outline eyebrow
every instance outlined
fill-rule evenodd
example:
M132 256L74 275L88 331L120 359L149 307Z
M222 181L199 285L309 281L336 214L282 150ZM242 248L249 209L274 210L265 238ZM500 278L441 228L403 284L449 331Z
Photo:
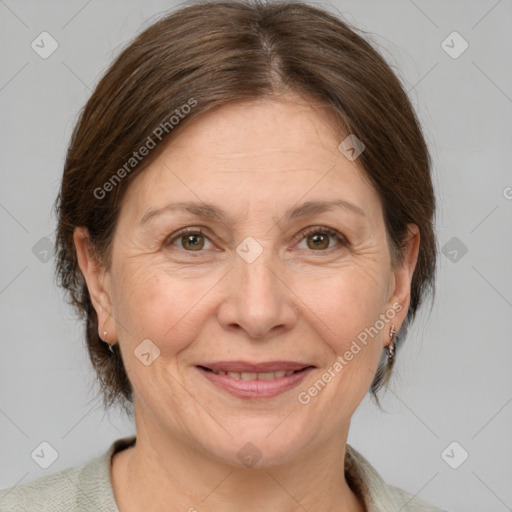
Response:
M212 204L186 201L182 202L171 203L161 208L151 208L142 217L140 224L144 224L153 218L167 212L180 211L186 211L199 218L207 220L215 220L225 222L229 220L228 215L220 208ZM365 217L365 213L361 208L354 204L342 199L327 201L308 201L297 207L292 208L287 211L284 216L285 220L289 221L315 214L331 211L336 208L344 209Z

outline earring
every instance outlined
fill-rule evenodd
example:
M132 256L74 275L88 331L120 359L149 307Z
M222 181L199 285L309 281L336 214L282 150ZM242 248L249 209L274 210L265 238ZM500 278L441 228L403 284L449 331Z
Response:
M393 323L389 334L391 340L387 348L388 350L388 364L390 365L392 364L394 360L395 348L395 343L394 339L398 331L397 332Z
M117 343L117 340L112 344L107 341L106 339L107 335L107 331L103 330L103 336L102 340L108 344L108 347L112 354L113 352L114 354L113 345ZM104 329L104 326L105 322L103 322L102 329Z

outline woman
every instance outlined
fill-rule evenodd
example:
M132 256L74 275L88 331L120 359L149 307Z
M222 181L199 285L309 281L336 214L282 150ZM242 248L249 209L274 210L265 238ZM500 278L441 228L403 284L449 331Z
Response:
M376 51L341 20L318 8L303 3L226 1L196 4L171 13L138 36L114 62L88 101L71 138L58 201L57 275L84 321L88 349L108 406L118 403L134 413L137 436L117 440L101 458L0 493L1 510L204 511L300 510L362 512L439 510L405 491L387 484L362 455L346 443L351 417L369 389L374 397L390 378L397 348L434 281L436 246L433 230L434 199L428 152L416 116L397 78Z

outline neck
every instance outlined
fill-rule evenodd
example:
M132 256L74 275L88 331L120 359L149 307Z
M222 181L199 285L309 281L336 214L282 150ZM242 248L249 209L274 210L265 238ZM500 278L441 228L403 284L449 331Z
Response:
M114 455L111 469L114 494L120 512L181 512L185 511L194 512L229 512L271 510L275 512L365 512L365 507L349 486L345 477L345 451L350 423L341 431L330 437L326 436L287 459L279 458L265 466L246 467L233 464L226 458L216 454L177 432L171 433L156 422L145 416L136 415L137 436L135 445Z
M112 478L115 498L120 512L144 511L148 512L209 511L237 512L242 509L246 512L258 512L263 509L275 512L317 511L322 512L365 512L365 507L349 486L344 476L346 437L335 439L285 463L262 468L240 468L222 462L180 440L156 435L146 436L143 430L138 432L135 446L124 450L114 456L112 464Z

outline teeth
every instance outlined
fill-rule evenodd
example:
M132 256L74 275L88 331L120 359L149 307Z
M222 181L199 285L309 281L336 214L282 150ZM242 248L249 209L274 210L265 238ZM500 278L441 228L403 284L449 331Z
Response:
M239 375L242 381L243 380L254 380L257 378L258 374L256 373L249 373L243 372L245 373L240 373Z
M251 374L253 375L257 375L258 380L271 380L275 378L279 378L285 375L284 374L284 372L265 372L267 373ZM283 375L279 375L282 373Z
M270 380L278 378L282 378L286 376L289 376L295 373L295 371L280 371L260 373L244 372L227 372L222 370L218 371L212 370L212 372L218 375L226 375L232 378L240 380Z

